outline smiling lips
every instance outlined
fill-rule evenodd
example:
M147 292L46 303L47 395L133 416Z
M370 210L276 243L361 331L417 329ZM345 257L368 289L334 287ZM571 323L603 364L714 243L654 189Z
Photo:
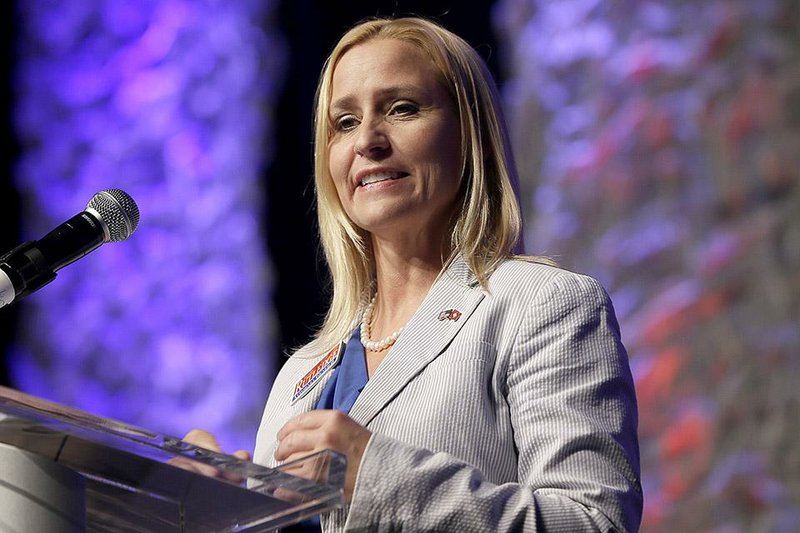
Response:
M358 179L358 186L363 187L377 183L392 180L400 179L407 176L409 174L402 172L397 172L382 171L378 172L370 173Z

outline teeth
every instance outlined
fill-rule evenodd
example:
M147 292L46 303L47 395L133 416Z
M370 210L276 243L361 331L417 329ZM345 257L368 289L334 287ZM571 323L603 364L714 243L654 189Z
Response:
M370 184L388 180L397 179L403 176L401 173L382 173L370 175L361 180L361 185L365 186Z

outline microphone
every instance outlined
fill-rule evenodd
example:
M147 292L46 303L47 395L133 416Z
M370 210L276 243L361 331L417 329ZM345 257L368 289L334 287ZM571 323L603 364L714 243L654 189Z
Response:
M37 241L27 241L0 257L0 308L22 298L49 283L56 277L56 271L74 262L105 243L126 240L135 230L140 218L138 206L128 194L118 189L107 189L94 195L84 211L71 218Z

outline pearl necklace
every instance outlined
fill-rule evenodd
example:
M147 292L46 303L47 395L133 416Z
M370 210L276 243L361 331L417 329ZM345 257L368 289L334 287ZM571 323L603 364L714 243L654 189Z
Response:
M364 311L360 328L360 340L363 346L366 350L380 352L392 346L397 340L404 329L405 325L390 335L379 340L373 341L369 339L371 322L377 295L376 293Z

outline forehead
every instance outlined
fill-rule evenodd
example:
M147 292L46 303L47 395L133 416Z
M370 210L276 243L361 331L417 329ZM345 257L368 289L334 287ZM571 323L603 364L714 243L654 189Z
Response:
M408 42L395 39L373 39L351 48L340 57L334 69L332 77L331 99L333 103L342 98L367 91L379 90L393 87L414 86L431 89L441 84L442 76L428 55L417 46Z

